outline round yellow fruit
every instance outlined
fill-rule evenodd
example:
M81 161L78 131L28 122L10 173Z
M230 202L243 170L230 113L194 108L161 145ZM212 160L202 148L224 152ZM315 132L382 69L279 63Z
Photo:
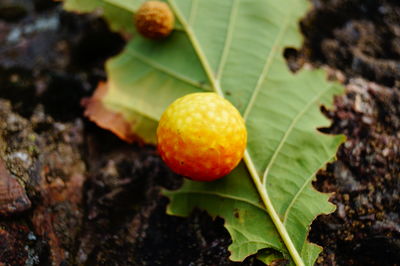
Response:
M135 21L136 27L139 33L145 37L152 39L158 39L166 37L170 34L174 27L174 16L171 10L168 5L164 2L158 1L145 1L138 10L135 15Z
M158 149L162 158L165 162L174 172L194 180L201 181L211 181L223 177L232 171L238 164L242 158L246 147L247 137L247 133L244 121L237 109L229 102L215 93L193 93L179 98L166 109L161 118L157 130Z

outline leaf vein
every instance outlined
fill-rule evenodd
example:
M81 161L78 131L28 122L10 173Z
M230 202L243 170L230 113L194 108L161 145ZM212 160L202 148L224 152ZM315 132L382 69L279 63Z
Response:
M278 35L274 43L270 52L267 57L265 65L259 78L256 85L249 102L244 112L243 117L245 121L246 121L249 114L260 90L261 86L265 80L266 77L272 64L273 60L272 60L277 53L276 51L278 48L286 32L289 27L290 17L291 17L292 9L290 9L286 14L283 26L280 30ZM293 8L294 5L288 5Z
M193 23L197 14L198 4L198 0L194 0L190 3L192 3L191 8L190 14L188 19L188 23L189 25L193 25Z
M267 179L268 175L271 168L275 162L276 159L281 150L290 134L292 133L295 126L298 122L309 109L310 108L328 91L333 87L331 86L330 85L327 89L323 90L314 97L298 114L292 121L289 126L274 152L264 172L262 182L265 186Z
M179 74L179 73L172 71L148 58L148 57L143 56L132 49L127 50L131 55L139 60L144 63L159 71L171 76L183 82L188 84L208 91L212 91L212 89L207 85L191 79Z
M268 247L270 247L282 252L287 252L283 250L283 249L276 246L272 243L267 241L262 241L252 240L241 231L239 229L232 225L227 225L227 227L231 228L237 232L237 233L241 235L245 238L246 238L246 241L241 242L242 246L244 244L251 243L255 243L265 245Z
M283 224L285 225L290 211L297 199L307 186L312 180L312 179L320 169L330 161L335 155L325 161L318 167L316 171L311 174L306 180L305 182L295 195L290 203L284 213Z
M234 0L233 5L232 3L229 19L227 30L227 35L225 41L223 52L217 71L216 78L219 82L220 79L226 64L227 59L229 51L229 49L232 43L232 39L234 26L236 22L237 12L238 10L239 0Z
M175 193L184 194L194 194L211 195L215 196L232 200L240 201L246 203L255 207L262 210L263 212L267 212L266 211L264 207L253 202L244 198L239 197L227 194L220 193L216 192L205 191L187 190L183 191L178 191Z

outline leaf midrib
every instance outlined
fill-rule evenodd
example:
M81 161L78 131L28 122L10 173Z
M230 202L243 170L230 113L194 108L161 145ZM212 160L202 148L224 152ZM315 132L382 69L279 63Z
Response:
M265 187L261 183L260 177L258 173L255 169L254 164L246 148L244 159L252 179L269 215L273 222L278 232L286 246L294 262L298 265L304 265L304 263L292 240L274 207L269 197ZM223 97L224 95L219 82L215 77L211 67L198 40L197 40L196 36L173 0L168 0L171 7L183 26L189 38L210 81L216 93ZM285 23L284 33L288 26Z

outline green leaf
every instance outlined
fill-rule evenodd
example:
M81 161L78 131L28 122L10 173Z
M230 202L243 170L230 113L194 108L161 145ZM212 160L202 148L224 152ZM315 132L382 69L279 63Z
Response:
M108 89L101 88L87 104L86 114L99 125L112 130L128 141L133 140L135 135L147 142L155 143L155 133L157 122L165 108L175 99L188 93L213 90L231 101L243 115L248 131L248 145L243 162L227 177L211 183L185 182L182 188L176 191L163 191L170 199L169 214L186 216L195 208L206 209L211 215L224 217L226 227L233 239L230 248L232 260L239 261L261 250L260 256L267 260L272 259L272 253L265 253L265 249L277 250L281 256L299 265L313 265L322 248L306 241L310 225L317 215L331 213L335 207L327 201L329 196L315 191L311 183L319 169L334 157L338 146L343 140L343 136L331 136L320 133L316 128L328 126L330 122L319 112L320 105L330 106L334 95L341 93L342 87L337 84L328 83L324 71L304 70L296 74L291 73L283 56L284 47L299 47L302 39L298 26L299 20L308 9L308 0L281 1L275 0L227 0L221 1L169 0L170 5L182 27L182 31L176 31L168 38L162 41L152 41L137 37L129 43L123 53L109 61L107 65L108 79Z
M134 13L138 10L140 6L146 0L129 0L131 1L123 0L64 0L64 9L70 11L82 13L86 13L96 11L101 13L101 14L108 22L112 31L119 32L126 34L132 35L136 34L136 29L134 25ZM180 30L183 28L178 20L175 24L175 29Z
M135 0L131 1L121 0L64 0L64 9L69 11L73 11L83 13L91 12L95 11L100 12L103 16L108 22L110 26L111 30L118 32L123 32L131 35L136 33L136 30L134 26L133 14L144 0Z
M283 260L281 254L272 249L266 249L261 251L260 251L257 256L257 259L261 261L267 265L269 265L273 263L278 263L282 261ZM278 265L280 265L279 263Z

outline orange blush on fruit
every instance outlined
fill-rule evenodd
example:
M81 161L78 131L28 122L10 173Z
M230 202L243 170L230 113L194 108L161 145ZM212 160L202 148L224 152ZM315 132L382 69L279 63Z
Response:
M158 150L163 160L174 172L196 181L212 181L228 174L236 167L242 158L246 147L247 137L247 133L244 121L237 109L228 101L215 93L193 93L179 98L166 109L161 118L157 130Z

